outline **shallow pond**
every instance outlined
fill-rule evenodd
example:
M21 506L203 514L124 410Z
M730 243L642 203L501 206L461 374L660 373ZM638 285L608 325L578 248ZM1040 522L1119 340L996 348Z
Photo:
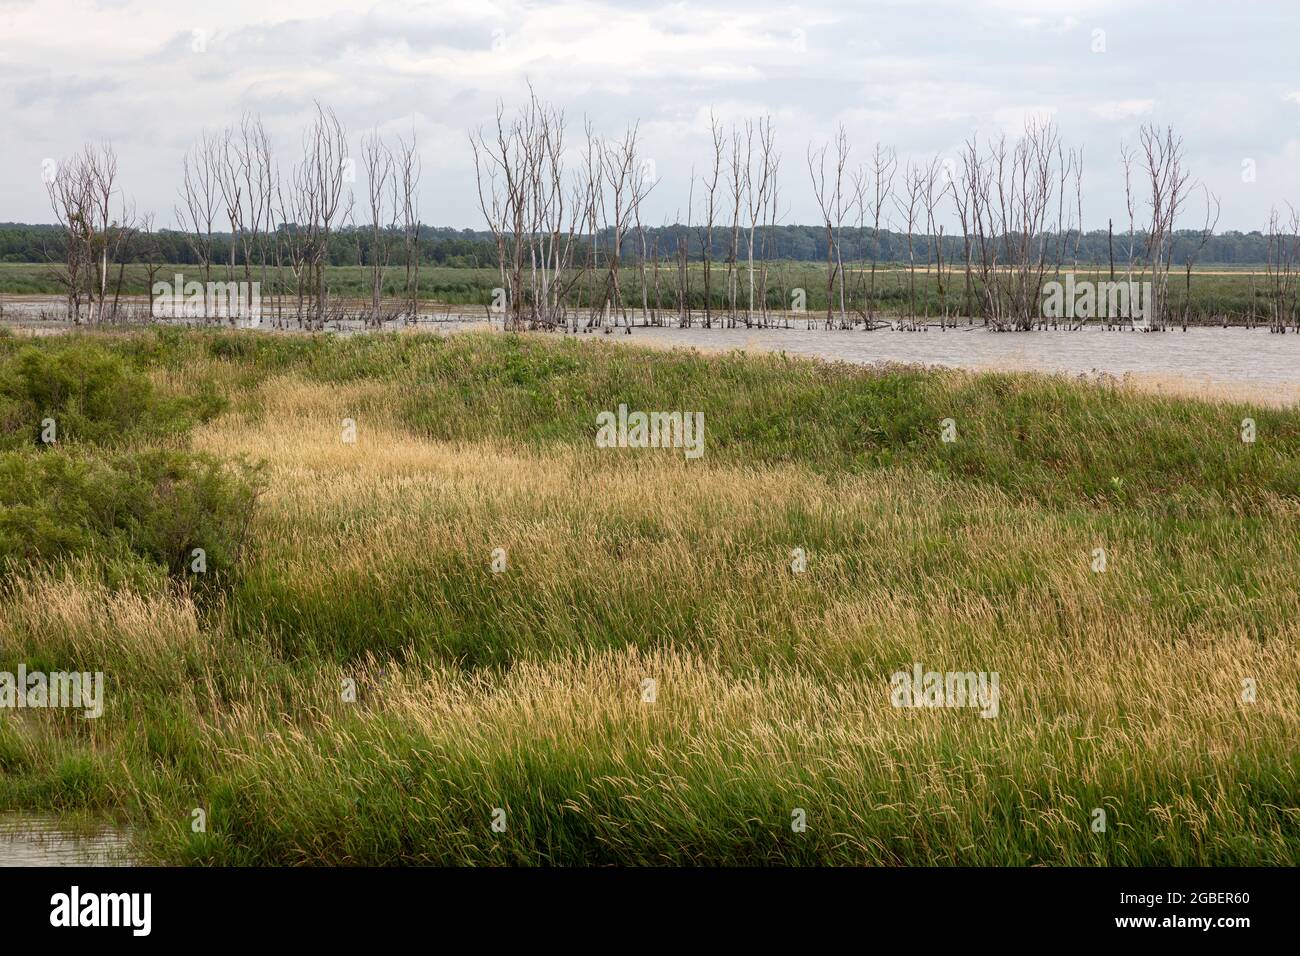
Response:
M130 865L129 846L130 835L127 831L109 827L72 830L61 824L56 817L42 814L2 813L0 817L0 867L101 866L115 866Z
M789 330L636 328L630 337L621 331L609 337L713 349L758 349L858 363L897 362L984 369L1029 370L1078 374L1105 372L1114 375L1164 375L1214 384L1230 383L1280 387L1300 393L1300 334L1271 335L1266 329L1204 328L1156 333L1108 331L1095 327L1077 331L1039 331L1015 333L992 333L981 327L961 327L944 331L933 328L925 332Z

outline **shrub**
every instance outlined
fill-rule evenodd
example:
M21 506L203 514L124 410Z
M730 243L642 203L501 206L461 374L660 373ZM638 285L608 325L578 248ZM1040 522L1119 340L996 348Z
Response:
M163 437L183 434L198 421L206 421L222 409L223 401L209 390L198 395L172 398L160 395L145 374L105 347L80 338L54 344L28 345L0 359L0 448L15 448L40 442L43 418L55 419L58 442L82 442L113 445L135 437Z
M208 456L176 450L156 449L96 457L73 449L41 452L21 451L0 453L0 563L9 567L45 563L66 556L85 555L107 559L133 555L178 576L189 570L192 549L203 548L208 571L219 576L236 566L256 496L256 470L241 462L226 466Z

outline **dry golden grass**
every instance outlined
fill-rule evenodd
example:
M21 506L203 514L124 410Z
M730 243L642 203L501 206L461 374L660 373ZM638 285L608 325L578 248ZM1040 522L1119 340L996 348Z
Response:
M684 645L668 634L641 647L540 644L515 656L509 671L468 672L410 653L327 669L296 693L319 704L299 723L268 733L274 715L246 706L212 729L213 742L248 776L299 792L340 784L332 777L362 752L372 753L371 772L386 778L405 740L481 781L480 804L494 807L493 786L525 796L509 768L537 784L553 773L572 786L561 812L596 820L603 835L589 855L651 860L694 858L686 833L721 823L702 819L701 800L728 820L728 791L739 793L738 814L759 791L771 807L808 807L833 831L810 843L827 859L848 862L918 861L912 844L929 821L961 844L928 846L935 862L994 859L976 837L1009 842L1003 862L1125 860L1126 854L1187 861L1230 851L1214 834L1251 826L1230 790L1242 764L1278 756L1300 710L1299 615L1278 615L1278 629L1265 640L1163 615L1120 582L1169 561L1168 547L1138 536L1115 546L1107 576L1092 573L1087 558L1098 539L1075 523L984 489L962 498L960 524L936 504L944 492L924 475L831 480L796 468L701 467L688 473L665 457L605 463L582 451L540 452L504 443L442 444L415 439L382 414L382 391L371 385L335 387L287 379L268 384L257 424L229 417L199 431L197 447L217 454L263 456L270 462L264 519L278 534L281 573L318 598L361 574L400 590L405 570L446 549L486 572L488 542L508 543L512 566L547 616L573 617L591 597L568 582L595 574L612 603L633 590L697 600L703 621ZM915 661L938 670L995 670L1001 675L1001 715L989 722L968 711L901 711L889 705L889 674ZM788 547L751 550L794 507L811 530L859 526L871 567L912 569L915 585L903 590L861 575L852 554L812 552L807 575L786 574ZM1041 571L1000 595L953 586L940 565L921 573L912 551L923 540L943 540L966 570L1025 564ZM503 859L499 851L459 830L439 830L447 845L420 844L418 859ZM654 529L654 535L612 556L608 530L614 520ZM1107 806L1117 831L1112 845L1087 848L1092 807ZM1283 564L1261 568L1280 608L1296 610ZM366 689L357 708L327 702L345 676ZM300 859L358 859L334 847L294 843ZM436 806L390 807L407 825L427 827ZM1030 833L1026 850L998 829L1013 821ZM538 827L547 799L514 808ZM339 441L343 417L358 419L357 445ZM1260 681L1259 701L1242 703L1244 677ZM1146 842L1154 828L1172 843L1165 856ZM640 700L644 678L657 681L656 703ZM776 834L784 824L772 809L760 825ZM713 833L704 845L726 844L735 834ZM746 674L745 659L769 663Z

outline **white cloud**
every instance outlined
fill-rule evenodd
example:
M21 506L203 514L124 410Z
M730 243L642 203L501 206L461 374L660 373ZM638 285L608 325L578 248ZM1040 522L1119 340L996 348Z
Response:
M1126 121L1150 115L1154 108L1156 102L1152 99L1126 99L1108 101L1094 105L1089 109L1092 114L1100 119L1110 122Z
M684 205L691 169L708 161L708 108L726 124L769 112L774 118L789 222L815 218L802 166L808 142L823 142L843 120L859 157L876 142L895 145L904 157L950 153L971 135L1019 134L1027 116L1053 116L1066 143L1087 146L1090 200L1103 217L1123 203L1114 168L1118 145L1143 118L1175 125L1184 135L1196 170L1224 195L1224 225L1251 228L1263 190L1243 191L1236 171L1243 155L1274 162L1273 197L1300 197L1300 172L1280 160L1300 91L1261 98L1256 91L1295 88L1285 35L1251 7L1226 9L1207 0L1155 0L1132 8L1095 0L935 0L919 14L915 4L882 0L868 6L847 0L271 0L226 0L218 7L185 0L0 0L0 107L7 121L0 161L0 219L43 220L49 215L39 177L41 158L68 155L87 140L111 139L119 152L123 186L142 208L170 220L182 152L202 131L235 122L246 109L262 113L284 168L292 165L313 99L332 105L355 136L368 129L417 131L428 172L421 203L430 221L458 226L479 226L466 132L489 120L498 98L510 108L522 101L528 83L567 110L575 140L585 117L606 133L640 119L646 155L655 157L663 181L650 199L649 219L672 215ZM1252 36L1252 54L1228 80L1203 65L1242 35ZM1107 27L1108 53L1091 55L1086 31ZM192 51L194 30L206 31L206 52Z
M1023 28L1033 30L1040 30L1059 35L1070 32L1079 26L1080 21L1073 16L1068 15L1060 18L1048 18L1037 16L1019 17L1016 22Z
M1001 131L1011 136L1016 136L1024 132L1027 125L1032 121L1040 121L1057 119L1058 109L1055 105L1036 105L1009 107L996 110L993 114L993 120Z

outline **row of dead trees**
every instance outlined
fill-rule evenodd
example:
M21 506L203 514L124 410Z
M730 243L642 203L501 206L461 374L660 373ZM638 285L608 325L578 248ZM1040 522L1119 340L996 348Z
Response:
M654 163L639 156L636 125L616 139L603 139L588 125L575 169L565 168L565 115L532 95L524 109L511 118L499 107L493 129L472 134L480 206L496 244L501 282L495 307L507 328L583 328L631 323L637 307L645 324L765 326L789 321L789 310L769 307L775 269L769 259L772 231L782 218L777 177L781 162L769 117L726 128L711 119L711 153L700 174L693 167L685 215L678 213L672 257L660 256L660 230L648 241L640 212L655 183ZM895 150L879 144L858 164L843 126L831 142L808 148L805 162L825 241L824 328L913 329L977 321L998 332L1081 326L1086 318L1044 316L1043 284L1078 268L1082 223L1083 150L1065 146L1054 123L1030 120L1018 139L967 140L958 158L900 164ZM1145 330L1163 330L1191 320L1191 274L1218 221L1218 198L1189 180L1182 140L1170 129L1146 125L1135 148L1121 148L1129 224L1121 281L1150 290L1141 315ZM886 320L876 306L883 286L879 236L891 225L906 236L906 259L888 271L901 287L900 313ZM1172 305L1171 291L1176 230L1189 199L1199 189L1206 217L1182 255L1184 287L1181 310ZM1279 240L1269 268L1279 314L1295 314L1296 248ZM951 212L960 225L962 255L946 261L943 220ZM621 280L629 247L635 252L640 302L629 301ZM868 254L849 259L844 230L875 237ZM692 238L698 251L703 296L695 296L691 276ZM665 272L674 294L675 316L661 308ZM1111 329L1135 324L1131 317L1109 315L1102 319ZM1112 223L1110 282L1117 281ZM801 290L795 290L791 307L799 312ZM714 261L720 237L726 254Z
M509 118L499 107L494 128L472 133L480 207L496 244L501 283L496 307L508 329L565 328L574 331L632 325L637 311L647 324L733 324L762 325L770 322L770 232L779 222L778 168L772 121L765 117L725 131L715 118L711 124L713 150L711 166L699 177L693 172L685 217L678 213L671 257L658 247L665 230L649 235L642 208L658 182L654 161L641 155L638 124L632 124L617 137L601 137L588 122L573 165L566 165L564 113L533 96L518 114ZM690 246L693 233L702 249L703 306L697 313L692 307ZM730 249L723 263L714 262L715 239L727 229ZM631 249L639 296L628 295L627 252ZM693 222L697 184L704 213L703 222ZM665 309L665 298L671 298L676 306Z
M259 116L246 114L237 125L203 135L183 156L181 185L174 215L195 258L198 275L186 276L210 287L214 280L260 285L262 319L284 327L323 328L328 321L357 316L332 296L326 276L332 235L345 228L369 241L356 243L357 263L366 277L370 301L359 317L369 326L397 319L413 322L418 317L420 274L418 197L422 166L414 134L390 142L375 132L362 139L360 158L367 189L361 222L352 187L357 171L345 128L332 110L317 103L311 123L302 135L301 154L285 174L273 152L271 139ZM152 215L139 217L119 189L116 154L110 145L88 146L78 156L58 163L47 178L47 188L62 240L56 253L70 321L100 324L135 318L143 311L126 305L121 292L126 262L143 262L151 290L164 268L157 255ZM400 293L396 304L384 294L390 274L400 274Z
M471 133L479 204L494 240L500 284L489 308L509 329L608 329L635 324L765 327L790 323L792 315L829 329L915 329L978 322L998 332L1082 326L1082 319L1044 317L1043 285L1078 267L1082 220L1083 151L1065 146L1054 123L1030 120L1019 137L966 141L957 157L900 163L896 150L877 143L860 163L842 125L830 142L809 147L804 160L825 243L825 311L813 317L776 257L774 234L783 217L775 134L770 116L727 127L711 116L709 159L691 171L687 201L671 229L647 229L642 212L658 181L653 160L643 156L637 123L608 138L585 122L577 148L569 145L566 114L530 92L526 105L512 116L498 106L493 127ZM332 236L344 229L357 236L356 257L370 299L359 315L368 326L418 318L420 301L420 158L414 134L390 142L376 132L361 138L359 157L365 188L361 207L352 187L358 172L343 125L331 109L317 104L295 162L283 173L263 122L251 113L224 130L205 134L185 153L176 215L206 286L216 277L262 284L275 325L317 328L349 314L326 280ZM1127 249L1117 276L1112 223L1109 279L1151 285L1144 326L1155 331L1190 322L1192 267L1218 225L1218 200L1189 178L1182 140L1169 129L1146 125L1136 146L1121 148L1128 218ZM111 146L88 146L48 177L50 201L63 233L60 264L72 319L100 323L118 318L126 261L144 261L151 287L163 266L153 253L153 216L138 217L117 186L117 160ZM1290 207L1270 216L1264 316L1256 314L1254 293L1247 324L1267 323L1274 332L1300 328L1300 213ZM1182 309L1172 306L1175 229L1198 191L1204 200L1201 228L1182 232ZM882 263L880 236L891 227L906 237L904 262ZM960 226L959 255L945 239L943 221L951 216ZM885 292L899 305L889 318L878 307ZM1122 327L1125 320L1106 317L1107 327ZM859 238L849 249L846 229Z
M363 137L359 154L367 188L360 219L353 189L358 173L345 128L332 109L316 104L313 120L303 133L300 156L285 175L274 157L270 139L259 117L246 115L238 125L215 134L205 134L185 155L181 195L175 211L207 284L222 266L229 281L242 272L244 281L258 280L272 292L269 310L276 324L322 329L327 321L350 315L341 301L332 300L326 274L332 235L344 228L370 241L356 244L357 263L367 280L370 301L359 317L375 328L389 320L415 321L418 315L420 274L418 194L422 169L415 134L390 142L375 131ZM400 270L402 278L399 301L394 305L383 295L391 271ZM227 262L214 262L214 238L220 231L230 236Z

